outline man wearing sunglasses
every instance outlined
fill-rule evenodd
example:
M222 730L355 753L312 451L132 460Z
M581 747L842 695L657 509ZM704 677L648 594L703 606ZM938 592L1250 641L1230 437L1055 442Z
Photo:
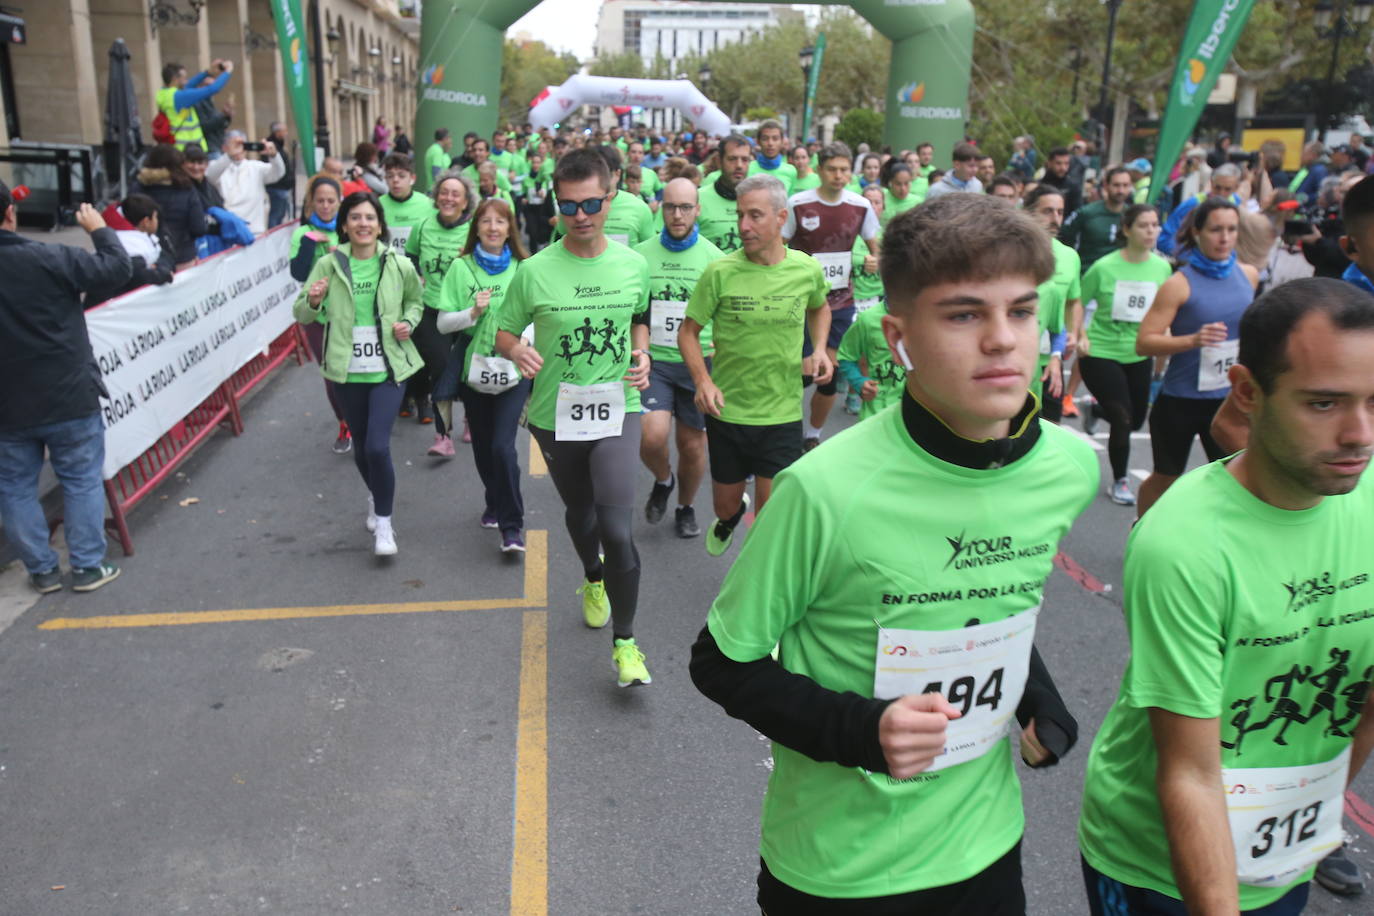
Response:
M633 633L641 565L632 537L635 471L640 441L640 391L649 386L648 265L642 254L607 239L605 229L615 191L605 159L594 148L568 152L558 163L553 177L563 238L522 263L505 297L498 325L496 348L534 382L527 421L565 506L568 531L586 572L582 592L584 622L595 629L613 623L613 662L621 687L651 683L651 679ZM521 333L533 323L535 346L522 343Z
M647 204L635 194L621 188L623 171L621 157L617 147L610 145L598 145L591 148L603 158L609 171L613 196L606 206L609 212L605 220L604 233L609 240L633 247L653 237L653 214ZM565 231L561 224L553 232L555 240L560 239Z

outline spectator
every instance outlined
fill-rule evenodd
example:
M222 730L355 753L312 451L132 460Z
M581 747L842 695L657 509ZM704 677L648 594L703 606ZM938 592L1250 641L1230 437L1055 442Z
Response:
M192 187L199 197L205 213L207 232L195 240L197 257L203 259L235 245L252 245L254 237L246 222L227 210L218 188L206 178L209 161L205 152L199 146L191 145L185 151L185 169L191 180Z
M1362 172L1368 172L1371 159L1370 149L1366 146L1364 136L1356 132L1351 134L1349 141L1349 152L1357 168Z
M155 140L168 141L180 148L190 143L206 144L196 107L197 103L218 93L229 80L233 69L232 61L215 60L210 67L217 75L207 87L199 85L210 76L210 71L202 71L188 81L185 67L177 63L167 63L162 70L164 85L156 94L156 107L168 123L169 137L159 137L155 128Z
M1017 136L1013 141L1013 154L1008 164L1008 170L1019 174L1023 181L1033 178L1037 164L1037 155L1032 138L1028 135Z
M1286 146L1281 140L1267 140L1260 146L1260 161L1263 168L1268 173L1271 186L1276 189L1286 189L1292 177L1283 168L1283 163L1286 153Z
M151 197L159 206L161 227L165 232L173 251L178 270L192 266L196 259L196 240L208 232L205 210L185 168L185 159L181 150L172 145L160 144L150 151L137 175L134 191Z
M262 144L264 153L270 161L249 160L246 155L246 137L241 131L233 130L228 132L223 149L225 157L212 163L207 170L208 179L217 184L226 202L226 209L245 221L255 236L264 233L267 227L267 185L277 181L285 174L285 164L273 143Z
M1229 154L1232 144L1231 134L1223 132L1218 137L1212 151L1207 154L1207 163L1209 167L1215 170L1229 161Z
M102 215L107 227L114 231L122 246L130 258L132 274L128 281L118 286L106 287L93 287L87 291L84 304L87 310L107 300L145 285L163 285L172 282L175 268L174 251L160 231L158 204L145 194L130 194L121 204L110 204Z
M397 127L395 132L393 150L394 152L409 155L413 153L414 149L413 145L409 139L407 134L403 128Z
M341 184L345 178L343 161L337 157L331 156L326 156L321 163L320 173L329 176Z
M1328 173L1327 166L1321 161L1327 152L1322 141L1312 141L1304 146L1301 155L1299 169L1290 180L1288 189L1294 193L1303 204L1315 207L1319 190Z
M1051 185L1060 191L1065 203L1064 214L1066 218L1082 205L1084 170L1082 162L1065 147L1056 147L1050 151L1046 161L1046 167L1040 183Z
M1345 195L1365 176L1352 167L1348 172L1329 177L1319 192L1318 205L1308 233L1298 238L1305 258L1313 266L1316 277L1341 278L1350 261L1340 243L1341 238L1346 235L1342 212Z
M387 125L384 117L379 116L376 120L373 131L372 142L377 151L377 158L384 158L391 151L391 130Z
M0 274L7 280L0 288L0 521L23 562L33 588L44 594L62 589L59 558L49 544L50 531L39 499L38 482L46 452L64 493L63 521L71 562L73 591L93 591L119 575L119 569L105 561L103 465L104 437L99 398L104 391L88 337L80 295L90 288L115 288L126 282L131 272L130 258L94 208L83 202L76 214L76 223L91 234L94 253L73 247L40 243L18 236L16 212L9 189L0 183Z
M385 194L387 190L384 173L378 164L378 148L371 143L363 141L355 147L354 164L348 172L348 180L343 183L344 196L359 191L367 191L377 195Z
M213 98L207 97L197 102L195 108L200 122L203 135L203 144L211 159L219 157L225 133L230 127L234 113L235 106L234 93L227 93L223 106L217 108ZM208 75L203 82L208 85L210 81Z
M270 132L264 143L271 142L280 154L285 170L284 177L268 185L269 206L268 229L273 228L294 215L294 202L296 183L296 165L288 153L288 142L286 126L283 122L275 121L270 125Z

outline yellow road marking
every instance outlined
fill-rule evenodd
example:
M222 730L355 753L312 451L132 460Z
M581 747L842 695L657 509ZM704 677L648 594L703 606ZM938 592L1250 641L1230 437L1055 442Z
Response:
M529 460L529 472L531 477L543 477L547 475L548 471L547 466L541 451L535 439L532 434L529 438L530 447Z
M472 599L443 602L413 602L289 607L113 615L70 618L56 618L43 622L38 628L44 630L131 628L294 619L487 610L517 608L544 608L547 604L547 530L527 531L527 550L525 558L524 595L519 598Z
M518 721L513 850L511 876L510 916L546 916L548 903L547 878L548 853L547 846L547 612L527 611L523 615L520 682L518 701Z

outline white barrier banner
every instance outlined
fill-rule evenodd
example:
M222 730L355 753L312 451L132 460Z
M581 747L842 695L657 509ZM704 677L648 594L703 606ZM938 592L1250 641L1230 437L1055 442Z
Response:
M293 223L275 229L247 248L231 250L177 275L170 285L143 287L89 311L86 316L89 339L109 396L101 405L106 434L104 476L108 480L157 441L254 356L260 354L293 323L292 306L300 284L290 276L288 253Z

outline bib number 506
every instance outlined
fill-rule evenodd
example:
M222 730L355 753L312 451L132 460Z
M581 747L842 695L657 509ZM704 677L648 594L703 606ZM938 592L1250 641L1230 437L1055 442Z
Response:
M353 354L354 358L364 358L380 356L382 351L380 342L374 340L372 341L353 341Z

